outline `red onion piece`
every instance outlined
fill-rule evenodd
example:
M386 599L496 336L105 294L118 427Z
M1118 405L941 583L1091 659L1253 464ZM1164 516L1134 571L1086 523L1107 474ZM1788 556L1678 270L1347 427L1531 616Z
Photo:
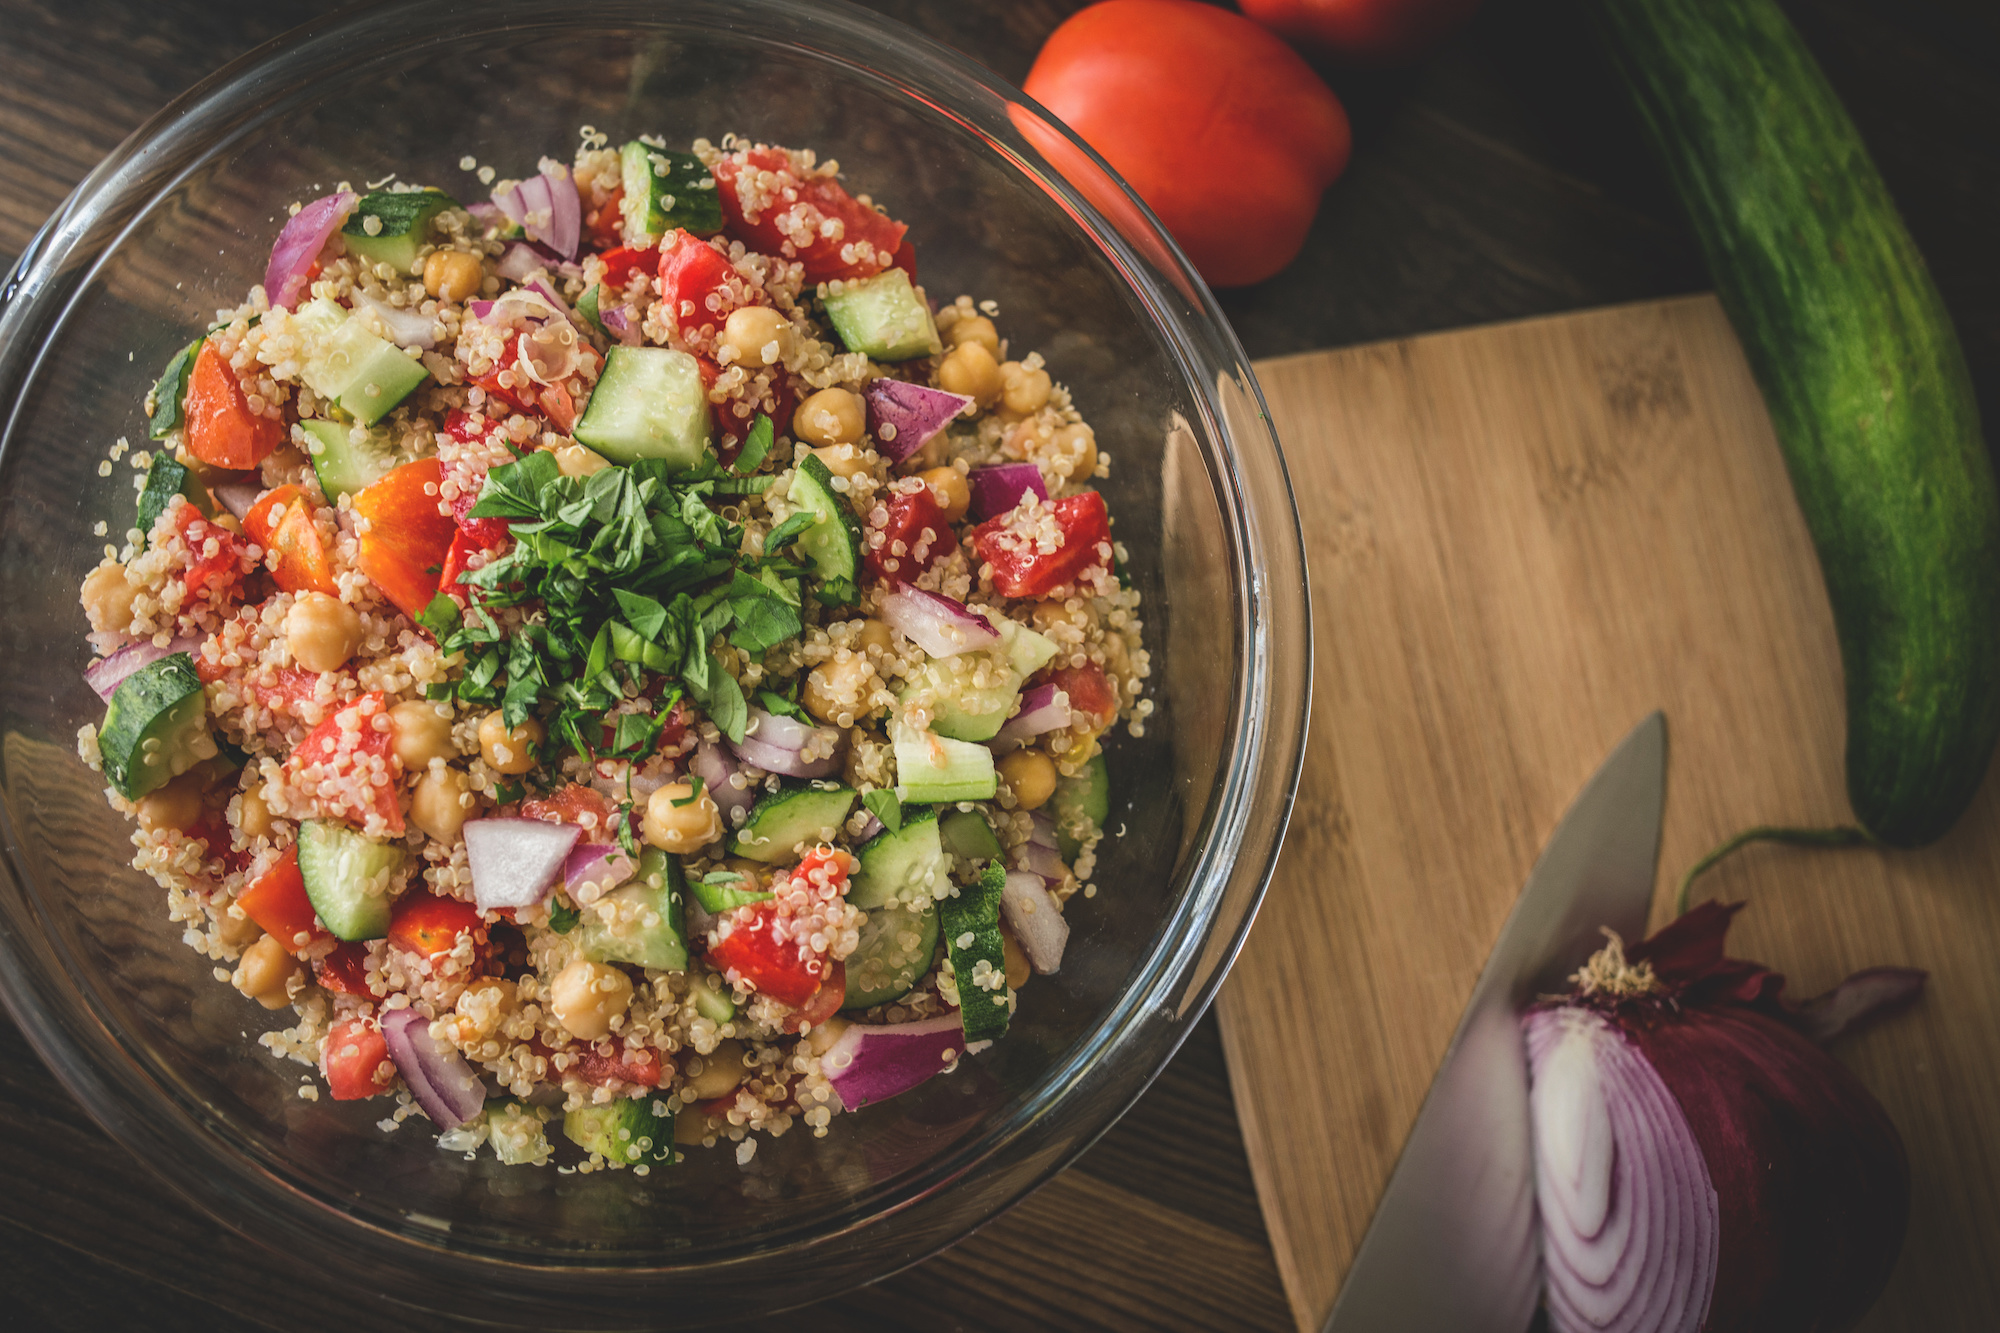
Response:
M1864 1023L1905 1007L1918 999L1927 978L1923 970L1880 966L1854 974L1828 992L1799 1006L1791 1016L1792 1026L1821 1046Z
M380 1018L380 1027L391 1057L417 1103L431 1120L447 1130L468 1124L480 1114L487 1096L483 1083L455 1047L431 1035L429 1021L413 1008L386 1010Z
M1048 492L1038 467L1031 463L1011 463L975 468L968 474L971 485L971 518L976 521L983 521L1012 511L1020 502L1023 495L1032 492L1045 502L1048 498Z
M1069 928L1059 906L1038 873L1012 871L1007 876L1002 890L1001 909L1003 917L1035 972L1047 975L1059 970L1069 932Z
M101 699L108 703L124 680L141 669L172 654L183 652L192 654L198 650L201 639L187 636L173 639L166 648L157 647L150 639L129 644L85 669L84 677Z
M698 747L690 764L691 771L702 778L706 790L715 802L727 828L734 828L733 816L736 811L747 811L757 800L755 790L737 788L731 780L741 767L732 752L713 742L703 741Z
M599 319L607 331L618 340L621 345L636 346L642 341L642 332L636 319L621 304L608 307L599 306Z
M226 482L212 486L210 490L216 501L240 521L264 492L265 488L256 483L234 483Z
M464 826L469 870L472 874L475 904L483 911L531 907L541 902L555 883L583 832L578 826L533 819L496 817L468 821Z
M348 191L339 191L308 204L288 220L275 241L264 280L267 297L273 307L294 310L309 287L309 273L334 232L338 230L358 202L358 196Z
M386 302L357 290L354 299L356 307L365 308L374 314L395 343L401 346L429 349L436 345L435 321L419 311L395 307Z
M994 647L1000 643L1000 635L986 618L955 600L904 584L883 599L880 612L883 620L903 633L934 658L950 657L964 652Z
M864 843L873 838L883 831L884 827L879 818L872 812L864 811L864 821L859 831L855 836L856 845Z
M495 203L490 200L481 200L467 205L467 211L482 227L489 228L496 226L505 215L502 209Z
M579 893L592 885L600 892L612 889L632 878L637 869L637 862L616 844L579 843L568 853L563 870L565 887L573 899L581 901Z
M534 274L545 270L546 266L544 260L531 246L518 242L508 245L494 265L497 275L512 282L525 283Z
M821 1068L845 1110L850 1111L906 1092L952 1066L965 1044L960 1015L953 1013L943 1017L893 1025L850 1024L822 1058Z
M531 177L508 189L494 192L493 200L512 222L521 226L528 239L546 243L564 260L574 259L580 239L581 207L573 182L566 171L559 177L545 173Z
M1068 872L1060 857L1058 849L1031 841L1018 845L1010 858L1010 869L1032 873L1051 888L1059 886L1067 877Z
M728 742L736 755L746 763L770 773L802 778L823 778L839 770L841 760L837 747L838 733L828 729L810 727L793 719L772 714L753 706L749 708L745 738L739 742ZM830 751L823 757L809 761L802 757L808 742L815 742L815 748Z
M1069 725L1071 717L1067 693L1054 683L1045 683L1022 692L1020 710L1004 724L989 744L996 749L1012 749L1026 744L1036 737Z
M497 302L489 300L481 300L469 303L467 308L474 317L482 321L487 319Z
M550 227L545 234L537 238L543 240L559 253L564 260L575 260L581 238L581 203L575 184L567 170L558 168L561 174L545 174L553 206Z
M869 432L875 437L878 452L893 461L901 461L918 451L975 400L970 397L889 378L878 378L864 387Z

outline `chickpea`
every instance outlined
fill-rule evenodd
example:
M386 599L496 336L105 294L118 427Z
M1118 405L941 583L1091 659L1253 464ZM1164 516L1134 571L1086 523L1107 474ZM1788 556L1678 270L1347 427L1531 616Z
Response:
M897 464L897 470L906 475L920 474L947 465L950 443L947 432L941 431L934 435L918 450Z
M1001 400L1006 413L1016 416L1027 416L1039 410L1049 401L1052 385L1051 376L1042 368L1030 369L1019 362L1010 361L998 367L1002 387Z
M941 359L936 374L938 386L948 392L970 396L982 410L989 408L1000 398L1003 388L999 364L993 353L980 342L965 342L956 346Z
M361 645L365 630L359 614L336 598L320 592L307 592L294 602L285 620L285 635L294 660L306 670L318 672L335 671L344 666Z
M870 696L874 693L876 672L864 654L852 654L844 660L827 660L810 671L801 694L801 701L806 710L823 722L844 726L871 711Z
M823 1056L833 1048L851 1025L850 1021L836 1015L813 1027L804 1037L802 1043L812 1054Z
M1095 475L1098 453L1094 441L1094 429L1087 424L1079 422L1066 425L1056 430L1046 451L1052 461L1065 458L1070 464L1069 476L1075 480Z
M423 770L435 759L451 760L457 758L457 749L452 738L452 725L448 711L429 701L411 700L398 703L389 712L393 752L406 770Z
M1114 677L1122 675L1129 669L1129 652L1125 639L1121 633L1113 631L1106 635L1103 644L1103 666L1108 674Z
M1017 991L1024 986L1032 974L1032 968L1024 952L1010 929L1004 923L1000 929L1003 946L1003 960L1007 987Z
M515 983L504 978L488 977L473 982L460 993L454 1007L458 1016L457 1025L460 1040L466 1042L483 1040L493 1034L503 1020L517 1008L518 995Z
M779 362L790 323L779 311L765 306L745 306L730 312L718 340L718 349L730 352L735 363L750 368L763 368Z
M1003 757L997 764L1000 778L1013 793L1018 808L1031 811L1039 808L1047 802L1054 792L1058 776L1056 766L1048 755L1039 750L1020 750Z
M743 1062L744 1048L742 1043L733 1039L724 1039L709 1055L700 1057L703 1062L702 1070L687 1082L687 1091L695 1101L705 1101L731 1093L743 1082L748 1072Z
M594 1041L607 1035L614 1020L626 1012L633 994L633 984L625 973L610 965L578 959L567 966L554 978L549 991L549 1007L556 1019L572 1036L585 1041Z
M461 303L479 290L484 277L483 265L478 257L461 251L439 250L428 256L423 267L423 284L429 294L449 303Z
M851 479L870 470L864 451L855 444L836 444L810 450L811 454L819 459L833 476Z
M557 448L554 453L558 468L562 475L577 478L587 477L611 466L609 460L586 446L573 443Z
M1058 625L1070 625L1086 631L1098 624L1098 615L1090 602L1080 600L1073 609L1066 601L1050 599L1039 602L1032 608L1031 621L1037 630L1046 634Z
M247 948L263 935L262 928L246 915L238 916L227 904L216 911L215 920L216 935L226 946L240 950Z
M655 790L648 800L642 828L645 839L651 845L676 854L689 854L719 838L723 830L718 807L705 788L698 799L688 800L694 790L690 783L668 783Z
M447 845L455 843L471 811L466 797L470 787L467 775L455 768L425 771L412 793L410 821L428 836Z
M970 504L970 491L967 479L954 468L946 466L930 469L919 474L920 478L930 489L948 522L956 523L965 516Z
M177 777L143 797L136 804L138 817L143 827L155 831L165 829L185 832L201 817L204 782L199 775L191 772Z
M274 936L265 935L245 949L231 981L238 990L271 1011L282 1008L288 1003L288 983L299 971L298 963Z
M489 767L504 775L515 776L526 773L535 766L535 750L544 739L544 730L539 721L532 717L526 718L517 728L508 729L501 712L496 710L487 714L480 722L478 732L483 756Z
M858 443L865 432L865 405L859 395L845 389L834 387L818 391L800 403L794 414L793 425L794 435L809 445L820 446Z
M124 566L115 562L99 566L85 580L81 589L81 601L94 631L124 633L129 631L133 621L133 604L137 591L130 583Z
M877 651L886 653L892 650L893 644L892 630L885 622L872 618L862 619L856 638L856 651Z
M954 348L966 343L977 343L984 346L996 359L1000 353L1000 343L996 328L991 319L981 315L958 318L945 333L945 341Z
M275 817L268 804L262 796L260 788L253 785L243 790L239 797L236 823L247 839L271 837L275 827Z

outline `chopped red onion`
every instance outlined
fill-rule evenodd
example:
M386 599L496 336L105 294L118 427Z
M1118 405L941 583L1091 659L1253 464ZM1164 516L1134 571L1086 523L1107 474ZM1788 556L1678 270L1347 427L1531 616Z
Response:
M1058 904L1039 874L1016 870L1008 873L1002 890L1001 907L1002 915L1035 972L1046 975L1058 972L1069 933L1069 928Z
M372 312L399 346L431 349L436 344L435 321L419 311L395 307L384 301L357 290L354 299L356 306Z
M970 397L890 378L877 378L864 387L869 430L876 440L878 452L893 461L901 461L918 451L975 400Z
M972 495L969 515L976 521L983 521L1012 511L1027 493L1032 492L1045 502L1048 498L1048 492L1038 467L1031 463L1011 463L975 468L969 473Z
M494 192L493 200L511 221L521 226L529 239L546 243L564 260L574 259L581 237L581 205L572 179L565 170L560 177L545 172L529 178L508 189Z
M264 282L267 297L273 307L294 310L309 287L309 274L328 241L358 202L358 196L348 191L339 191L305 206L288 220L274 243Z
M607 891L631 879L637 870L637 862L616 844L579 843L567 855L563 872L565 887L574 901L583 901L582 891L592 886L599 892Z
M544 271L546 267L545 260L531 247L519 241L508 245L495 265L497 275L507 280L518 283L526 283L533 274Z
M557 880L583 831L578 826L535 819L494 817L469 821L463 827L476 904L482 911L531 907L541 902Z
M1010 860L1013 869L1032 873L1051 888L1060 886L1068 876L1068 869L1062 862L1058 848L1031 841L1014 847Z
M728 742L738 757L748 764L768 772L797 778L821 778L837 772L841 761L837 746L839 733L831 729L811 727L796 720L772 714L753 706L749 710L744 740ZM815 747L829 751L824 757L809 762L802 757L808 742L816 742Z
M969 651L994 647L1000 643L1000 635L989 620L953 599L903 584L882 600L881 619L903 633L934 658L950 657Z
M454 1046L431 1035L430 1021L412 1007L385 1010L378 1021L389 1053L415 1100L431 1120L449 1131L469 1123L481 1113L487 1096L483 1082Z
M866 842L881 833L884 827L879 818L871 811L865 811L863 823L855 838L857 844Z
M223 482L211 487L211 494L229 513L241 521L266 489L259 484Z
M965 1047L961 1016L955 1012L938 1018L891 1025L850 1024L821 1058L821 1068L846 1112L893 1097L916 1087L936 1074L952 1068Z
M623 305L615 305L607 308L600 305L599 318L605 329L615 337L622 346L637 346L642 340L642 332L637 322Z
M468 213L485 228L494 228L505 215L498 205L490 200L474 201L467 208Z
M1026 745L1034 738L1069 725L1071 717L1067 693L1054 683L1046 683L1023 691L1019 711L1004 724L989 744L995 749L1004 750Z
M127 645L87 668L84 677L101 699L108 703L124 680L141 669L168 656L182 652L194 654L202 642L198 637L186 636L173 639L166 648L159 648L149 639Z
M735 756L723 746L704 740L698 747L690 765L692 772L701 777L706 790L717 806L726 828L734 828L733 816L738 811L747 811L757 800L756 791L736 787L731 780L741 767Z

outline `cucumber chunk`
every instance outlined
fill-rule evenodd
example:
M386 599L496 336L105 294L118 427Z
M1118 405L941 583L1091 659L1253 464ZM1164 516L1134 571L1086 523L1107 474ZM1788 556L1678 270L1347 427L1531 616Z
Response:
M729 985L709 973L690 976L691 997L699 1013L718 1025L731 1022L736 1015L736 1008Z
M550 1152L542 1117L535 1109L513 1099L502 1102L490 1103L486 1112L489 1143L499 1161L507 1165L538 1164L546 1160Z
M205 694L190 655L183 651L151 663L121 681L110 702L98 739L103 772L113 788L128 800L137 800L217 752L207 725Z
M808 453L802 457L792 478L789 494L793 502L817 517L815 523L798 537L797 546L822 579L857 581L861 560L861 529L844 497L833 487L831 474L820 459Z
M847 896L852 906L867 910L891 904L916 904L931 901L942 891L948 891L948 866L940 838L939 821L934 811L906 821L899 830L881 832L858 851L858 865Z
M153 394L154 405L148 428L148 437L156 440L165 438L184 426L184 408L189 377L203 340L197 339L179 352L169 361L156 384Z
M915 291L905 270L894 266L870 278L847 281L825 295L823 305L835 331L847 349L880 361L900 361L942 352L942 345L928 307Z
M940 913L935 903L927 901L916 907L888 905L869 911L859 931L859 942L846 961L846 994L843 1009L864 1009L888 1002L908 993L931 968L940 932Z
M753 887L754 881L738 872L723 870L713 872L690 885L690 891L701 907L712 915L717 915L760 902L772 900L774 892Z
M391 919L390 884L405 860L403 846L375 841L336 821L313 819L301 823L298 842L300 870L306 893L323 926L337 938L347 941L363 941L386 937Z
M930 732L914 732L899 722L892 725L891 733L898 771L897 796L905 802L936 803L991 799L997 793L997 776L991 751L983 745L942 737Z
M586 1106L564 1113L563 1134L582 1149L618 1164L672 1161L673 1116L656 1114L654 1104L665 1105L650 1094L634 1098L622 1098L608 1104Z
M940 819L940 837L943 848L958 862L976 864L1001 857L1003 849L984 816L975 811L954 811L944 813Z
M297 424L310 436L312 465L328 503L335 503L341 495L358 492L406 461L395 447L387 430L358 429L339 422L320 420L303 420Z
M598 962L622 962L666 972L685 972L688 960L684 911L686 883L678 860L660 849L648 847L642 852L635 880L582 908L576 943L584 958Z
M634 139L619 150L623 196L620 203L623 236L627 244L642 247L654 243L672 229L681 228L703 236L723 229L720 197L708 168L695 155L656 148Z
M608 352L605 368L574 431L574 439L616 462L628 464L643 459L661 459L678 471L699 466L710 445L710 410L698 363L687 353L666 348L613 346Z
M1056 826L1059 854L1065 863L1073 862L1081 850L1082 842L1104 825L1109 813L1109 788L1108 769L1103 754L1099 753L1091 758L1080 773L1059 780L1049 803L1049 812Z
M607 337L612 336L601 321L600 306L602 294L602 284L594 284L582 294L575 307L576 312L601 334Z
M1000 903L1007 872L1002 862L989 862L976 883L963 887L958 895L940 903L940 922L959 995L963 1027L968 1042L996 1039L1005 1033L1011 1016L1011 1003L1006 985L1003 947L999 926Z
M1015 711L1022 683L1051 660L1058 650L1054 642L1030 628L1003 616L988 614L1002 640L998 648L929 661L912 675L900 694L906 700L919 691L928 692L935 700L931 729L939 736L965 741L989 741ZM1007 667L995 680L989 663L996 652ZM992 682L983 686L974 683L982 669Z
M417 272L417 251L431 239L431 223L437 214L458 204L454 199L437 190L395 192L381 191L364 195L341 232L349 253L371 264L389 264L399 275Z
M846 786L792 788L765 797L754 806L730 845L731 853L769 864L778 864L795 860L801 848L833 841L852 809L858 794Z
M175 495L184 496L206 516L213 517L216 511L214 504L206 489L188 467L163 453L155 456L147 471L146 480L138 498L135 516L135 526L141 535L139 546L143 549L155 525Z
M301 377L318 394L364 425L371 425L391 410L429 377L419 361L361 326L343 308L326 298L317 298L303 306L294 321L304 334L308 353L301 369Z

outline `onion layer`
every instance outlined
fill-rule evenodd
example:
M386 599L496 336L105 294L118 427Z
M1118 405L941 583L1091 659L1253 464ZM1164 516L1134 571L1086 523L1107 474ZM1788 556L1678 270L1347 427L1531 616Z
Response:
M309 287L309 274L330 237L342 224L358 202L358 196L348 191L339 191L306 205L289 219L275 241L264 282L266 293L272 307L294 310Z
M173 654L182 652L193 653L199 648L200 640L194 637L182 637L172 640L166 648L157 647L150 639L129 644L87 668L82 674L101 699L108 703L124 680L144 667Z
M392 1059L422 1110L440 1127L449 1130L467 1124L479 1115L487 1096L480 1079L456 1048L431 1035L429 1020L412 1008L401 1008L383 1012L379 1025Z
M483 911L530 907L542 901L559 877L582 832L579 826L534 819L497 817L468 821L464 826L468 865L472 875L475 904Z

